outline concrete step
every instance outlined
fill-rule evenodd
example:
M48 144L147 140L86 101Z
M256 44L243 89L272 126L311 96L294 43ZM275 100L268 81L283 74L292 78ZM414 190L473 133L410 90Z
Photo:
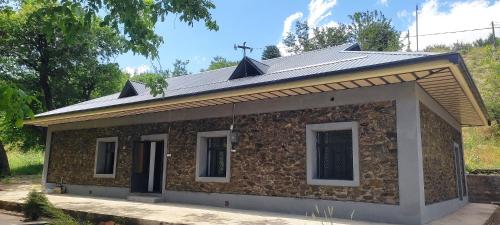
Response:
M154 196L136 195L132 195L127 197L127 200L136 202L149 203L153 203L164 202L164 198L160 196Z

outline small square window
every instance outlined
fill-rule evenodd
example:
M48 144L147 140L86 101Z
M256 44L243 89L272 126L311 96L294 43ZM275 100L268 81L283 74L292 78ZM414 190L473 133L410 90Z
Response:
M116 165L118 141L117 137L111 137L109 138L101 138L97 139L96 153L95 160L95 170L94 177L107 178L114 178L116 170Z
M231 145L229 135L230 131L212 131L210 132L202 132L198 133L197 142L196 174L196 180L202 182L229 182L230 172L229 170L230 166L230 147Z
M338 123L312 124L306 126L307 158L307 178L308 184L317 185L350 186L359 186L358 132L358 122L340 122Z

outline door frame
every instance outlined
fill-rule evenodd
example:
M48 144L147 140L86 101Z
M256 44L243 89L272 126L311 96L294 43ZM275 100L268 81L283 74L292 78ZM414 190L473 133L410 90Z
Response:
M465 167L463 158L463 154L461 146L456 142L454 140L453 145L453 151L455 168L455 172L457 181L456 180L458 198L461 200L466 196L465 193L466 193L467 185L465 178Z
M161 195L164 196L166 195L166 184L167 176L166 178L167 160L167 156L168 148L167 150L168 142L168 134L166 133L163 133L159 134L141 135L141 141L162 141L164 142L163 159L163 165L162 182Z

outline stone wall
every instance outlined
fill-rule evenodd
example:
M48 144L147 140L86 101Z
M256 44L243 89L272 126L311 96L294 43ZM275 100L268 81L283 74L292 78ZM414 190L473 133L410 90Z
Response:
M289 197L326 199L391 204L399 204L398 187L396 124L396 110L394 101L301 110L236 116L236 126L241 135L236 153L231 153L231 177L229 183L204 183L195 181L196 132L220 130L228 130L232 118L219 118L151 124L55 132L52 139L52 146L48 174L48 182L56 182L64 175L64 181L71 184L129 187L131 149L134 141L138 141L141 135L160 133L169 133L168 151L172 156L167 158L167 189L174 191L210 192ZM306 157L305 128L306 124L335 122L358 121L360 125L359 129L360 187L311 186L306 184ZM93 178L93 172L96 137L118 136L119 140L118 166L116 179Z
M451 199L457 198L455 166L453 148L454 141L462 146L461 133L432 111L424 104L420 103L421 135L423 155L424 184L425 200L426 205Z
M469 193L469 202L485 203L500 202L500 175L484 175L468 174L467 177L467 181Z

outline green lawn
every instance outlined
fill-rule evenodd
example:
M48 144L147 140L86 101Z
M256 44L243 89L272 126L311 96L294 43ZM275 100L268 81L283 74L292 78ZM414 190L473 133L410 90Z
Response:
M463 128L464 154L464 158L467 170L470 171L476 169L500 169L500 138L492 134L492 128L486 127L480 127L476 128Z
M33 150L25 152L18 151L12 150L14 151L7 151L8 158L12 176L21 175L37 175L42 173L43 165L43 161L44 153L41 151Z

